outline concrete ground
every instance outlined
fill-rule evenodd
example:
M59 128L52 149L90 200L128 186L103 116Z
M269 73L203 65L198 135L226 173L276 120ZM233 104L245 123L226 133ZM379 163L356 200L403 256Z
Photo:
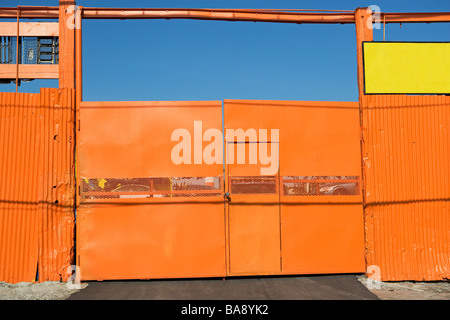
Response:
M74 293L87 287L87 283L80 284L79 289L77 286L68 284L64 282L54 281L47 281L49 282L37 283L32 283L24 282L13 284L4 282L0 282L0 300L64 300L70 297Z
M267 277L228 278L224 281L220 279L151 280L145 281L124 281L82 282L80 287L62 282L26 283L11 284L0 282L0 300L131 300L276 300L372 300L376 299L387 300L450 300L450 282L411 282L407 281L399 282L368 282L364 275L318 275L316 276Z
M224 281L220 279L159 280L137 281L115 281L89 282L87 288L71 295L70 300L95 300L99 299L126 300L371 300L378 299L376 295L372 293L359 281L355 275L321 275L319 276L266 277L228 278Z
M413 282L409 281L393 282L371 282L364 276L358 276L358 280L368 288L373 293L382 300L450 300L450 282L446 281L432 282Z

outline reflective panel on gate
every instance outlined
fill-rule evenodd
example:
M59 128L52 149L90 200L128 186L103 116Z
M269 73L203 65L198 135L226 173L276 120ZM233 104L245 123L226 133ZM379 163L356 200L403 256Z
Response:
M278 190L278 181L277 176L233 176L229 178L230 193L233 194L277 194Z
M212 197L221 197L223 190L221 181L223 177L168 177L146 178L98 178L90 179L82 177L82 186L81 197L84 202L96 199L148 199L175 198Z
M313 196L334 195L336 196L341 195L360 195L360 176L283 176L283 196Z

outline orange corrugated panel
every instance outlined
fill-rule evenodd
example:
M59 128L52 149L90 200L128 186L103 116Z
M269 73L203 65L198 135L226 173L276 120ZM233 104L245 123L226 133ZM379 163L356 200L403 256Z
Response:
M41 94L41 102L50 101L50 108L45 108L45 118L48 122L45 135L44 150L43 187L41 191L42 207L42 220L41 239L39 249L39 281L68 279L67 269L72 263L73 258L74 234L74 218L73 211L75 192L74 161L74 90L67 89L57 90L42 89Z
M73 167L73 92L69 90L42 89L40 94L10 93L0 93L0 109L1 113L0 138L0 280L13 283L25 281L30 282L36 279L37 268L39 264L39 281L66 279L65 271L66 265L70 265L73 243L73 186ZM53 203L58 199L58 204Z
M40 120L36 115L38 110L39 94L26 94L0 93L1 110L0 123L0 231L0 281L15 282L35 280L36 271L38 232L38 220L39 216L38 205L37 181L39 176L37 159L40 155L37 149L39 142L38 128Z
M449 235L450 159L450 130L449 126L450 112L450 97L439 96L376 95L378 96L364 96L363 119L364 140L363 144L365 195L366 258L368 266L378 265L380 280L440 280L450 278L450 257L448 245Z

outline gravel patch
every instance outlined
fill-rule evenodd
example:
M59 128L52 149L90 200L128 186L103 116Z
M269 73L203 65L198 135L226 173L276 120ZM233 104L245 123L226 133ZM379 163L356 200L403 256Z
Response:
M416 282L406 281L396 282L370 281L367 277L362 275L363 276L358 276L358 280L370 291L383 300L450 300L450 283L445 281L433 282Z
M87 287L88 283L81 283L80 289L74 287L74 285L70 286L70 283L53 281L47 281L49 282L37 283L33 283L23 282L15 284L12 284L4 282L0 282L0 300L64 300L68 298L73 294Z

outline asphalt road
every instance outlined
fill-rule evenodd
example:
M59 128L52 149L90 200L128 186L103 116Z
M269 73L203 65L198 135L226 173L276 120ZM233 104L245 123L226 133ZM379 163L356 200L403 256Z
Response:
M86 288L72 295L68 300L374 300L379 299L359 282L355 275L316 275L310 276L255 277L241 278L211 279L154 280L116 281L89 282Z

